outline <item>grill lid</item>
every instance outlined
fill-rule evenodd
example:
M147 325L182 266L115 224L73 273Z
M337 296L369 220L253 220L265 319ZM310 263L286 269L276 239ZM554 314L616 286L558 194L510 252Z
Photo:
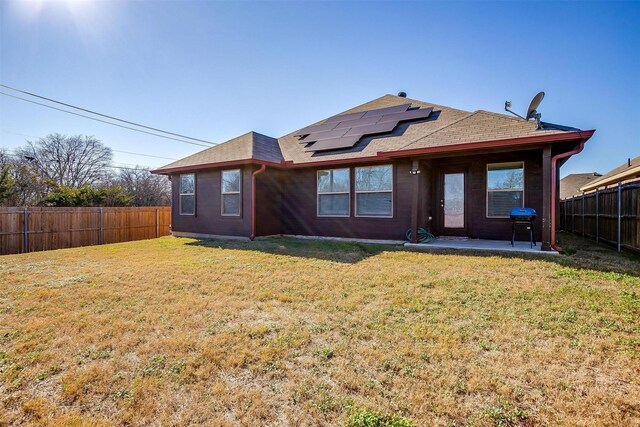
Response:
M518 220L531 221L535 220L537 215L536 211L532 208L513 208L510 212L510 216L512 220Z

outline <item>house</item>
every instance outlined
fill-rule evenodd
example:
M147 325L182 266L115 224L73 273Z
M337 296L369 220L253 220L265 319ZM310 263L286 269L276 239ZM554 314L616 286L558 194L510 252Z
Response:
M583 193L580 188L599 179L603 175L596 172L592 172L590 173L581 173L568 175L560 180L560 199L563 200Z
M604 188L617 185L629 181L640 178L640 156L632 159L630 158L624 163L603 175L596 180L586 183L580 187L580 191L587 192L595 190L599 188Z
M168 175L172 181L173 195L172 232L178 236L238 236L251 238L276 234L374 239L404 240L407 229L428 228L436 235L509 240L511 236L510 208L529 207L536 209L535 235L544 250L549 250L554 239L559 183L557 179L560 166L572 155L578 153L594 132L513 117L481 110L470 112L407 98L402 94L386 95L279 138L251 132L162 167L152 172Z

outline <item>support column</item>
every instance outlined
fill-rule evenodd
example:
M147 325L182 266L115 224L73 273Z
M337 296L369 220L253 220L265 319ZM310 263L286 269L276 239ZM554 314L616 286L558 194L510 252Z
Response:
M412 229L411 243L418 243L418 224L420 201L420 178L419 160L412 160L412 167L410 171L413 177L413 183L412 206L411 213L411 231Z
M541 249L545 251L549 251L552 250L551 244L556 242L551 242L551 203L554 203L551 199L551 193L552 185L556 184L551 182L551 162L552 154L551 147L549 146L543 149L542 168L542 195L543 199L542 208L542 216L541 220L542 224Z

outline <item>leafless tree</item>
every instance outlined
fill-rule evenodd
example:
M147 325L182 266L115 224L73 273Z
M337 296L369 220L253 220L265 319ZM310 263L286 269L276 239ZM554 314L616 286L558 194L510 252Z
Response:
M7 170L11 183L11 187L2 204L6 206L27 206L36 204L56 185L51 181L43 178L39 173L36 164L32 161L18 154L11 154L4 150L0 150L0 171Z
M81 135L69 136L53 133L34 142L29 141L25 147L18 150L17 155L35 164L41 176L59 185L77 188L87 185L94 185L101 182L109 172L108 168L112 160L112 151L99 140L92 136L85 136Z
M125 169L121 170L116 180L116 184L134 197L132 204L135 206L165 206L170 205L171 199L171 188L170 183L167 177L158 175L151 174L148 170L137 167L133 169Z

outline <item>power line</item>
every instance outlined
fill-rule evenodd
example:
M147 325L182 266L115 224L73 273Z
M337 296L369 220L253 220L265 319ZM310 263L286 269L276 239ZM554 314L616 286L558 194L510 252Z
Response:
M216 143L172 132L171 132L137 123L101 113L49 98L34 93L19 89L6 85L0 83L0 86L14 91L45 100L61 105L96 115L132 125L163 133L188 139L213 145L216 145Z
M165 157L146 154L140 153L131 152L119 150L111 149L114 152L127 154L147 157L168 160L172 160L174 161L178 159ZM24 134L10 131L3 130L3 132L15 135L28 137L31 138L42 139L42 137L31 135Z
M82 117L92 120L104 123L138 132L147 134L171 140L173 140L185 143L209 148L211 145L207 145L183 140L167 136L157 134L139 129L137 129L130 127L88 116L41 103L6 93L0 91L0 94L13 98L48 108Z
M138 170L149 171L153 169L152 167L135 165L123 163L120 163L120 165L127 165L129 166L125 166L113 165L113 164L105 166L105 167L115 169L136 170ZM17 149L8 149L8 151L12 151L15 155L22 153Z

